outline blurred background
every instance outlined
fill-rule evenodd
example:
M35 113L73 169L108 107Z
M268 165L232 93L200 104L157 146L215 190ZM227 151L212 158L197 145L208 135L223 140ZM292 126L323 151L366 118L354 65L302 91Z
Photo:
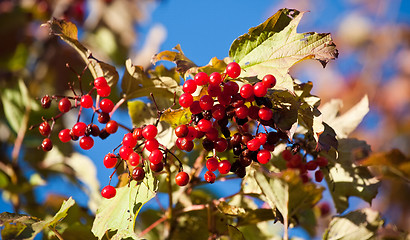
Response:
M342 112L351 108L367 93L370 103L370 111L353 136L367 141L371 146L373 152L384 152L397 147L407 157L410 153L410 0L313 0L275 1L260 0L251 4L244 0L209 1L169 0L28 0L14 1L2 0L0 4L0 86L1 90L0 137L0 188L4 187L9 162L18 163L22 176L34 183L32 188L18 191L27 191L35 196L34 201L40 205L62 196L73 196L77 203L95 210L96 202L92 204L86 193L99 192L99 187L107 184L111 170L104 168L102 161L107 150L115 147L112 143L121 141L122 134L112 135L110 141L96 140L94 148L88 151L81 150L77 143L60 147L64 155L76 151L83 154L74 162L52 159L45 162L37 161L44 158L44 153L36 149L42 138L36 131L28 131L22 143L17 141L20 129L18 124L9 124L10 112L22 111L14 117L21 120L25 114L29 116L28 125L40 122L41 116L54 116L53 110L41 110L38 99L47 94L63 94L68 89L66 83L76 79L76 75L65 66L67 62L79 73L85 68L82 60L74 50L56 37L50 37L47 29L40 26L53 17L66 19L75 23L79 30L79 40L93 52L93 56L116 66L121 78L126 58L132 59L133 64L149 69L151 57L160 51L170 50L179 43L186 56L199 65L206 65L214 55L220 59L228 56L228 51L232 41L269 17L281 8L295 8L302 11L308 11L299 25L298 32L331 32L339 52L339 58L329 63L325 69L316 61L305 61L291 69L291 75L303 82L313 81L313 93L322 98L322 104L335 98L343 100ZM372 205L383 213L387 221L409 231L410 221L410 186L387 178ZM24 82L29 95L35 100L28 112L15 96L15 92L3 89L21 89L20 81ZM13 198L13 194L8 190L1 191L0 206L1 212L18 210L18 201ZM122 109L113 116L123 124L132 127L126 109ZM85 167L87 171L83 172L79 182L70 179L70 170L78 170ZM218 196L225 191L223 184L210 188ZM63 123L69 125L76 120L76 115L63 118ZM364 205L360 201L352 199L353 207ZM118 88L112 99L119 99L120 93ZM85 72L84 79L91 81L91 75ZM156 207L155 200L148 207ZM8 108L10 101L15 108ZM66 175L55 174L61 171Z

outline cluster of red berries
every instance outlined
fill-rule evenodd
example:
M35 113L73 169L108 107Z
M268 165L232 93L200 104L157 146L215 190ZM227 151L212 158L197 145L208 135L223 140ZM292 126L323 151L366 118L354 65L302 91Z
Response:
M323 179L324 175L322 171L321 172L321 168L327 167L328 163L328 161L325 157L319 156L312 160L308 161L304 160L300 153L292 154L292 150L286 149L281 153L282 157L286 162L286 167L288 168L295 169L299 169L301 178L303 182L307 182L309 181L308 170L311 171L315 171L314 175L317 182L321 182Z
M109 153L104 157L104 166L107 168L113 168L118 165L119 162L125 161L129 168L130 176L135 181L140 182L144 180L146 170L144 170L145 162L146 161L143 157L143 151L146 150L149 152L148 159L150 168L152 172L161 172L164 167L164 161L167 155L167 150L160 144L156 138L158 131L157 127L154 125L147 125L143 127L134 128L133 131L125 134L117 154ZM188 184L189 180L189 176L186 172L180 171L175 178L176 183L180 186L184 186ZM116 194L116 190L113 186L109 185L102 189L101 193L103 197L108 199L114 197Z
M99 97L108 97L111 92L111 88L104 77L99 77L94 80L94 86L89 93L78 95L74 91L74 96L49 96L47 95L41 98L41 106L46 109L50 107L53 99L58 100L58 108L60 112L58 115L48 120L44 120L38 127L40 134L46 137L41 144L41 148L45 151L50 151L53 146L52 142L49 137L54 125L55 120L71 110L71 109L80 107L78 119L79 119L83 108L91 108L94 112L98 114L98 121L103 124L106 124L102 130L96 125L92 123L87 124L83 122L79 121L70 129L64 129L60 131L58 136L61 141L65 143L71 140L75 141L79 140L79 144L82 149L87 150L91 149L94 145L94 141L92 137L96 137L98 136L103 139L109 136L108 135L116 132L118 128L118 124L115 120L110 120L110 113L114 108L114 104L110 99L106 98L102 99L94 106L94 101L90 94L95 90L96 90ZM53 122L50 126L49 122Z
M272 102L266 96L269 88L275 87L276 81L275 76L268 74L260 81L253 84L245 84L240 87L238 83L241 70L240 66L235 61L227 65L224 75L214 71L209 75L204 72L200 72L183 84L183 93L179 99L179 103L183 108L188 108L192 114L191 122L187 125L180 125L175 129L175 133L178 138L176 144L179 149L190 152L194 146L194 139L202 139L202 145L205 150L214 152L212 157L207 160L206 165L208 170L205 174L205 180L212 183L216 180L214 172L218 169L221 174L226 174L230 171L236 173L240 178L246 175L245 168L255 161L264 164L270 161L272 152L281 137L287 140L287 135L274 128ZM215 152L223 152L231 148L239 159L232 163L227 160L220 160ZM266 133L260 133L252 134L248 128L251 121L263 126ZM206 88L206 94L194 98L193 94L197 92L198 87ZM230 125L236 126L237 132L231 137ZM266 127L271 127L271 132L267 131Z

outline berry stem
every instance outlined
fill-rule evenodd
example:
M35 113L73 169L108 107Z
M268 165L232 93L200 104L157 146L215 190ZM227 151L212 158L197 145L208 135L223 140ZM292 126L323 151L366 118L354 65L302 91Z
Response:
M116 104L110 113L110 117L112 117L112 116L117 109L125 102L125 98L124 97L120 99Z

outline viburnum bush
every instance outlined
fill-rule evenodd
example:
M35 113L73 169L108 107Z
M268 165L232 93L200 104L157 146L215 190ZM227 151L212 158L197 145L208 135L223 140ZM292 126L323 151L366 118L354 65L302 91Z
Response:
M57 154L56 144L77 144L84 150L95 149L98 139L109 142L111 149L105 149L105 158L93 160L111 171L98 195L89 196L99 204L90 230L85 224L81 231L92 232L89 236L101 239L269 239L280 237L288 240L290 228L300 227L313 236L322 234L324 239L367 239L375 237L384 222L377 212L369 208L348 212L349 198L353 196L370 203L376 196L380 182L358 161L368 156L370 148L365 142L348 137L369 110L366 96L351 111L338 116L339 109L330 102L319 110L320 98L311 94L312 82L303 83L289 75L289 68L301 61L313 58L324 66L339 55L330 33L297 33L297 27L304 13L291 9L281 9L275 14L233 42L225 59L212 58L207 66L198 66L183 53L179 45L172 51L163 51L152 57L152 69L143 69L127 60L120 85L116 68L99 60L77 40L77 27L71 22L54 19L45 24L51 34L59 37L77 50L85 63L83 71L79 74L67 63L67 72L77 77L77 81L66 85L69 95L55 95L51 92L39 100L43 109L59 109L54 113L40 118L30 128L32 132L38 130L43 139L37 149ZM64 225L65 218L70 218L75 201L71 198L64 202L57 214L51 219L42 220L19 214L2 214L2 236L8 238L29 238L46 229L51 229L50 234L62 239L70 234L72 225ZM214 184L231 192L237 185L238 191L219 197L205 193L203 185ZM139 211L152 197L158 200L159 210ZM126 107L133 126L126 126L116 113ZM60 121L68 115L75 116L76 121L66 129ZM173 62L176 66L169 69L157 63L161 61ZM112 134L122 134L120 143L110 140ZM92 81L87 80L86 71L92 73ZM121 92L120 98L111 95L114 91ZM273 227L273 222L281 226L281 231ZM322 201L325 191L331 197ZM169 202L164 207L161 199L165 199ZM319 225L327 219L328 226ZM345 213L330 219L331 215Z

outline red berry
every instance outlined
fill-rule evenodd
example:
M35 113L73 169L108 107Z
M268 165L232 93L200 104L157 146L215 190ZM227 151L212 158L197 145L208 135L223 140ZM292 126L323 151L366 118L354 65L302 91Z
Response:
M111 199L111 198L115 197L116 193L116 189L113 187L109 185L107 186L106 186L102 189L101 193L102 197L103 197L107 199Z
M202 86L207 84L209 81L209 76L204 72L200 72L196 74L194 78L195 82L198 86Z
M100 89L104 87L108 86L108 84L105 78L106 77L97 77L94 81L94 86L98 89Z
M201 97L199 103L202 110L211 110L213 106L214 102L213 98L212 97L208 95L205 95Z
M263 146L263 149L270 151L271 151L271 152L275 150L275 145L267 143L266 142Z
M254 95L257 97L264 97L267 93L267 87L263 85L263 83L261 82L259 82L255 84L253 88L255 89L253 89L254 91Z
M302 163L302 159L301 155L297 154L296 154L294 155L293 155L289 162L291 167L294 168L298 168L300 167Z
M246 84L242 86L240 90L240 95L244 98L246 99L252 96L253 96L254 92L253 94L253 86L250 84Z
M48 138L44 138L46 139L43 139L41 146L44 152L45 151L50 151L53 147L52 141Z
M84 122L79 122L77 123L73 126L72 131L75 136L80 137L84 135L85 135L85 133L87 126Z
M266 143L267 139L267 134L260 132L262 133L258 133L255 138L256 138L260 141L261 145L264 145Z
M212 122L209 120L205 119L201 119L198 123L197 125L199 130L205 133L209 131L212 127Z
M243 105L235 109L235 113L238 118L240 119L244 119L248 117L249 110L247 106L245 105Z
M237 93L238 93L239 89L239 85L234 81L229 81L224 84L223 93L225 95L232 96Z
M155 138L158 132L157 127L154 125L148 125L144 127L142 133L143 137L148 140L151 139Z
M100 108L102 112L109 113L113 110L114 106L113 102L109 99L106 98L101 100L99 106L100 104Z
M159 143L157 139L153 138L154 139L146 140L145 143L145 149L146 149L151 152L159 148Z
M188 140L187 138L181 138L180 144L181 148L180 149L188 152L192 151L192 150L194 146L194 144L192 140Z
M44 109L48 109L50 107L51 103L51 98L47 95L45 95L45 96L41 98L41 104Z
M99 114L98 112L98 122L102 123L103 124L109 123L107 122L110 120L110 116L109 114L104 112L100 112Z
M199 101L195 101L191 104L190 109L191 113L194 114L198 114L202 112L202 111Z
M267 74L267 76L266 74L262 80L263 85L267 88L271 88L275 86L276 84L276 79L273 75L269 74Z
M107 133L111 134L115 133L118 129L118 123L116 121L112 120L108 121L105 128Z
M212 172L218 169L218 159L214 157L209 158L206 162L206 168L210 171Z
M84 108L91 108L93 105L93 100L91 96L87 94L85 96L84 94L81 98L81 106Z
M321 182L323 179L324 175L322 171L321 170L317 170L315 173L315 179L317 182Z
M126 147L134 148L136 146L137 142L138 141L134 138L132 133L128 133L124 135L122 142L123 146L128 146Z
M109 96L111 92L111 88L108 86L104 86L106 87L98 88L97 90L97 94L101 96L102 97L107 97Z
M104 158L103 163L106 168L111 168L115 167L115 166L117 163L117 159L116 155L112 153L107 153L109 154L106 154Z
M247 147L250 151L255 151L259 150L259 149L261 145L260 141L258 140L260 139L255 138L251 140L246 143Z
M259 118L262 120L268 121L272 119L273 115L273 111L270 108L264 107L260 109L258 113Z
M157 164L162 161L163 157L163 153L158 149L156 149L152 151L149 156L149 161L155 164Z
M328 165L328 161L325 157L319 156L316 158L316 161L319 167L326 167Z
M225 115L226 111L225 113L225 107L220 104L217 104L213 106L211 111L212 113L212 117L216 120L220 120L224 118L226 114Z
M261 150L260 150L257 155L257 159L259 163L264 164L268 163L271 159L271 153L267 150L263 150L265 149Z
M231 95L225 94L226 93L221 93L218 97L218 102L223 106L228 106L230 104L231 100Z
M130 165L133 166L137 166L139 164L140 156L138 153L134 152L133 152L129 155L128 160Z
M93 138L88 136L85 136L81 138L79 143L81 148L85 150L88 150L92 148L94 144L94 142Z
M71 140L70 129L64 129L59 132L59 137L60 141L64 142L65 143L70 141Z
M157 164L153 164L151 161L149 165L151 170L154 172L161 172L163 170L164 166L163 162L162 161Z
M231 163L227 160L222 160L220 163L219 161L218 170L221 174L225 174L229 173L229 172L231 168Z
M51 132L51 128L48 122L44 121L46 122L42 122L39 126L39 130L40 134L44 136L48 136L50 133Z
M220 73L216 72L214 72L210 74L209 77L209 81L210 85L218 85L222 82L222 78Z
M241 72L241 68L238 63L234 62L232 62L228 64L226 68L226 72L228 75L230 77L234 79L238 77L239 76Z
M144 129L140 128L135 128L133 131L133 138L137 140L141 140L143 138L142 131Z
M193 96L189 93L183 93L179 98L179 103L182 107L187 108L188 108L192 105L193 101Z
M293 155L289 149L285 149L281 154L283 159L286 161L290 161L293 156Z
M312 160L312 161L307 162L306 165L307 170L313 171L314 169L315 171L318 166L317 162Z
M86 135L91 135L95 137L99 136L100 132L101 132L98 126L94 124L89 124L86 129Z
M208 139L212 141L216 140L218 137L219 132L218 131L216 128L212 127L205 133L207 134L205 134Z
M145 172L143 168L141 167L135 167L133 170L132 174L132 178L136 181L141 181L143 180L145 176Z
M195 81L191 79L190 79L186 81L185 82L183 85L183 90L185 93L192 94L196 91L197 87L197 85Z
M209 171L207 171L204 176L205 180L209 183L211 183L211 184L215 182L216 178L215 174L213 172Z
M190 126L188 128L188 133L186 137L185 138L190 141L194 140L197 136L197 132L198 132L194 127Z
M249 107L249 112L248 114L251 119L257 120L259 119L259 115L258 115L260 108L257 106L253 105Z
M212 97L216 97L220 95L222 91L220 86L218 85L209 85L207 91L208 91L208 95Z
M180 172L176 175L175 180L176 184L180 186L184 186L188 184L189 180L189 175L185 172Z
M217 152L223 152L227 149L228 145L228 144L227 140L222 138L218 138L214 143L214 147Z
M128 160L131 153L134 152L133 149L125 146L122 146L119 150L119 154L122 159L127 160Z
M323 217L329 214L331 210L330 207L330 206L328 202L322 202L318 205L320 210L321 216L322 217Z
M64 98L62 98L59 102L58 107L60 111L61 112L65 113L69 111L71 108L71 104L70 100L66 97Z
M175 128L175 135L180 138L185 137L188 135L188 130L189 130L187 125L181 125Z

